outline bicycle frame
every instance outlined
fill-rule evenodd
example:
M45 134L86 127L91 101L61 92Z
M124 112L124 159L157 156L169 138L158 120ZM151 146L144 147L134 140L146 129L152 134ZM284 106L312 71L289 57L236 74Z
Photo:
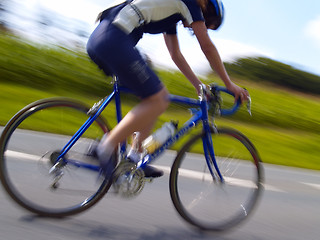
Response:
M203 144L204 152L209 170L213 178L215 178L210 162L214 165L216 171L221 181L223 182L223 178L217 165L213 148L211 134L211 127L208 118L208 104L204 96L202 93L203 96L198 99L200 100L174 95L170 95L170 102L196 107L192 109L192 117L187 121L183 125L174 136L170 137L165 143L152 154L148 154L138 163L137 168L145 168L147 164L148 164L154 160L167 149L170 147L200 122L202 122L205 134L203 138ZM119 122L121 121L122 117L120 93L123 92L131 93L129 89L120 86L116 78L115 79L113 92L102 101L98 102L98 106L94 105L90 111L93 110L88 119L73 136L61 151L56 164L58 164L61 159L65 164L70 163L78 167L81 167L97 171L99 171L99 167L69 159L66 159L66 154L83 134L104 110L112 100L115 100L117 120ZM126 143L122 143L120 146L120 156L126 153ZM232 111L224 114L232 114L235 110Z
M151 154L147 154L143 159L143 161L139 163L137 167L141 167L143 169L148 164L158 157L162 153L169 148L183 136L187 133L201 121L203 125L203 131L206 133L203 138L203 146L206 159L208 167L213 178L214 176L213 170L210 163L210 158L214 166L219 177L223 182L223 178L217 165L215 157L212 143L212 139L210 133L211 133L211 129L208 118L208 107L206 99L197 100L185 97L174 95L170 95L170 102L175 103L180 103L184 105L189 105L194 107L198 107L198 109L192 109L192 117L188 121L184 123L183 127L181 127L175 135L171 137L159 148L155 152Z

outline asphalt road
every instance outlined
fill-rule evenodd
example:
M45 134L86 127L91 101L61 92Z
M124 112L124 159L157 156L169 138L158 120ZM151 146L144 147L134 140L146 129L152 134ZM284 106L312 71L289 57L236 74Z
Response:
M298 240L302 239L315 240L320 239L320 176L319 172L265 165L265 191L258 207L248 221L229 232L217 235L200 232L189 225L178 215L171 202L169 193L168 174L146 186L142 193L136 198L129 200L122 199L111 195L104 198L95 206L82 214L64 219L57 219L39 218L22 209L9 199L2 187L0 191L0 240L44 240L55 240L62 239L66 240L101 239L124 239L128 240L135 239L184 239L249 240ZM173 158L171 151L156 162L161 166L171 165Z

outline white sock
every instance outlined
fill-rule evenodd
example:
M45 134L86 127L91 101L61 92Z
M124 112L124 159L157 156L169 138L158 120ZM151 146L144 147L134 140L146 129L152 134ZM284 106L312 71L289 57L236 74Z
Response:
M127 158L136 163L138 163L141 159L141 153L140 153L135 150L131 148L127 156Z

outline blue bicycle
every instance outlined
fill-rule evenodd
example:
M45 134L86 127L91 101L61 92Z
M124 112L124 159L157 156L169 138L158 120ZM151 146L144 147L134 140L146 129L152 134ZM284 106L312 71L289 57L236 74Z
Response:
M253 210L263 189L263 169L259 155L251 142L241 133L233 129L216 127L212 120L216 114L225 115L235 114L241 104L239 101L230 108L224 110L221 103L221 93L231 93L221 86L211 86L212 97L207 101L204 91L198 100L174 95L170 95L171 102L190 107L192 116L160 147L155 152L146 155L138 164L126 161L127 143L120 144L114 156L119 162L110 179L98 179L99 165L97 159L88 154L88 149L96 144L110 128L107 122L101 114L108 105L108 111L114 111L118 123L122 117L120 93L129 91L120 86L116 78L113 92L90 108L79 102L68 98L56 98L44 99L33 103L20 110L7 124L3 130L0 141L0 174L2 185L14 201L24 208L36 214L51 217L63 217L79 213L89 208L99 201L108 191L123 197L130 198L140 193L148 180L144 176L143 169L155 160L183 136L187 134L192 136L178 152L171 169L167 167L162 168L170 172L170 192L173 204L181 217L191 224L203 230L216 231L226 230L243 221Z

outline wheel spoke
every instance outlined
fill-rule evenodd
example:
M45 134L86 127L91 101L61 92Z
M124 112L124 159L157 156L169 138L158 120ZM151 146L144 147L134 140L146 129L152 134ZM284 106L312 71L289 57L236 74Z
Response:
M7 191L14 200L23 207L37 214L56 217L69 215L80 212L92 205L106 192L106 182L97 181L99 164L97 160L90 156L86 155L89 148L92 143L103 136L107 128L104 122L99 118L94 122L75 144L66 155L75 161L68 161L64 158L56 162L62 149L72 136L88 118L87 113L87 108L78 103L67 100L57 100L53 101L43 101L33 105L17 114L17 118L13 119L4 130L5 134L1 142L0 168L1 180Z
M218 129L218 133L212 133L212 137L215 151L217 164L224 179L223 182L215 180L210 174L204 154L188 154L188 152L199 151L199 146L202 146L202 136L201 134L190 139L180 151L173 165L170 177L170 191L173 202L176 208L182 217L190 223L202 229L214 231L220 231L229 229L244 220L252 211L257 202L259 194L262 189L262 173L261 164L255 162L259 157L251 143L241 134L235 130L225 129Z

